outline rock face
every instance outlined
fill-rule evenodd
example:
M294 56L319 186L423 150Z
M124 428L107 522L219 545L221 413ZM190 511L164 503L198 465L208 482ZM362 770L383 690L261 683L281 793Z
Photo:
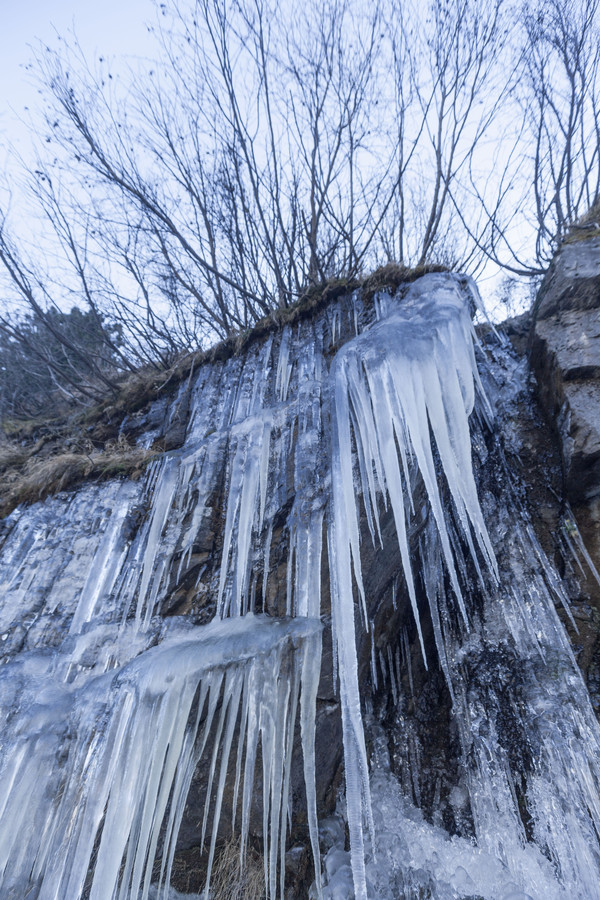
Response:
M560 478L554 478L555 503L550 502L546 526L546 549L552 556L552 535L569 532L576 522L584 544L596 569L600 570L600 236L562 245L544 278L532 312L529 339L529 361L535 380L535 394L550 430L544 439L542 429L533 441L533 457L546 452L553 441L558 449L561 469ZM600 586L589 565L584 564L577 580L571 579L571 602L578 633L570 628L572 642L597 712L600 708ZM533 509L533 516L537 526L545 529L539 509ZM537 486L544 481L538 474Z
M375 758L384 741L391 771L427 820L469 843L488 827L492 838L501 812L530 838L534 813L545 814L527 794L529 777L542 781L549 769L537 707L551 702L537 690L549 677L537 642L547 640L557 669L568 664L566 647L549 642L556 620L544 556L528 538L529 520L520 514L527 506L544 550L572 586L570 599L580 632L571 636L589 687L600 672L596 616L600 617L600 587L591 578L580 588L555 538L570 521L563 499L571 504L588 548L600 566L600 238L563 247L549 271L531 319L530 352L543 418L522 357L489 338L483 385L501 424L489 428L482 398L470 420L475 481L501 571L507 572L504 593L477 569L465 534L447 521L463 592L470 600L468 623L459 616L442 562L428 491L418 467L412 467L407 553L415 563L415 617L405 584L395 518L391 506L379 510L380 541L373 539L365 495L360 506L361 561L369 628L357 628L357 668L369 748ZM332 407L330 382L324 375L342 346L375 327L377 306L350 294L293 332L288 327L236 358L208 366L169 403L161 402L122 423L123 434L157 444L165 453L142 482L93 485L12 516L4 538L5 575L15 597L14 616L2 626L4 665L18 667L22 658L68 654L70 683L94 667L94 627L108 646L113 623L147 615L155 639L179 617L195 627L210 622L221 601L278 618L311 604L317 594L324 628L321 676L316 695L316 800L321 820L334 812L344 764L339 688L335 687L331 629L330 544L326 541L331 477L327 464ZM186 892L202 889L207 858L200 850L209 757L205 757L192 779L175 857L173 885ZM312 878L300 726L295 731L290 788L294 811L286 861L287 898L306 898ZM252 846L260 851L265 831L260 800L263 775L258 764L249 831ZM530 602L545 591L548 601L543 617L525 633L519 604L531 586ZM228 847L236 797L231 777L224 792L218 845ZM442 470L439 447L431 461L440 476L443 509L452 511L456 496ZM526 344L527 319L507 330L517 347ZM483 769L495 775L488 793L479 788ZM580 694L563 702L581 710ZM417 632L416 618L422 623L423 648Z
M530 341L531 368L536 378L539 401L559 441L563 472L563 496L573 509L582 534L596 566L600 565L600 236L562 246L553 261L541 287L533 312ZM599 586L588 579L587 588L598 606L600 602Z
M583 311L597 309L600 302L600 236L594 236L589 238L563 244L554 258L544 279L534 306L534 317L539 320L568 311Z

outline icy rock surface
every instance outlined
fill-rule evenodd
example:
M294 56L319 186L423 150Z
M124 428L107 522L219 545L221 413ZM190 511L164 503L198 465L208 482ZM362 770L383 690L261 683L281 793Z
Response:
M292 813L289 795L295 724L299 720L307 822L318 860L314 740L316 696L320 672L321 561L328 478L322 417L327 375L324 354L342 334L357 332L356 308L335 307L321 320L285 330L241 358L203 368L189 387L189 422L183 448L164 454L138 483L118 482L86 487L12 514L4 530L0 567L0 655L0 702L4 719L0 764L4 788L0 808L0 894L4 897L135 898L166 889L189 785L199 763L209 764L206 809L199 815L211 865L226 782L244 848L249 826L255 767L261 766L266 887L269 898L283 894L285 838ZM252 615L268 604L269 555L276 515L287 509L284 538L288 543L286 588L272 612L295 614L295 620ZM182 590L189 620L162 619Z
M232 787L243 847L248 830L255 768L261 758L267 896L282 896L294 728L299 717L309 831L318 858L314 734L321 654L319 616L330 611L342 718L350 854L341 829L323 858L326 897L393 897L600 898L599 731L555 609L563 593L501 471L502 489L486 486L486 441L494 432L492 405L501 410L516 389L486 374L483 390L470 311L478 296L473 284L448 274L423 277L397 298L379 294L370 308L353 296L251 348L246 356L204 367L189 386L189 420L184 445L154 462L142 481L88 486L11 514L0 556L0 655L0 702L5 722L0 753L0 896L108 900L169 897L169 876L190 783L200 762L208 767L207 805L199 812L210 864L226 787ZM376 651L362 569L365 542L381 543L386 512L391 511L399 559L391 607L408 602L423 655L426 616L435 637L429 666L442 669L459 737L462 779L452 798L474 825L471 839L429 823L393 776L385 748L376 750L370 778L356 643L363 631L373 640L369 662L373 686L387 692L397 708L415 691L406 625L395 645ZM515 761L504 738L500 713L508 704L512 729L526 751ZM420 752L417 733L410 738L410 784L418 794Z
M419 737L408 729L405 718L413 690L410 662L403 634L395 651L372 656L373 685L384 683L405 727L407 779L393 778L387 736L375 719L369 726L372 747L371 804L374 828L365 841L365 865L360 883L350 865L342 834L326 854L324 896L330 899L346 896L437 898L441 900L478 897L487 899L600 898L599 798L600 748L598 725L555 605L569 606L560 581L544 555L526 515L510 488L511 478L500 447L486 448L484 436L489 430L482 411L471 421L471 441L476 451L479 486L500 575L488 563L487 571L473 564L467 537L458 538L462 525L458 505L444 504L446 524L461 594L457 595L435 516L430 516L420 536L418 569L430 611L438 655L452 702L451 714L458 733L461 755L461 779L448 798L455 813L468 811L473 830L466 839L426 820L415 804L421 778ZM517 396L525 390L526 370L497 346L485 376L486 390L496 410L495 426L508 443L515 440L510 419ZM344 814L352 834L352 797L346 796ZM468 615L461 614L461 595Z
M56 656L50 661L42 653L11 664L4 671L19 688L20 715L3 733L12 750L3 768L2 820L11 824L0 834L0 864L3 897L78 898L87 890L90 900L148 896L159 841L162 859L157 887L168 885L180 820L194 770L205 754L211 762L202 827L209 845L209 876L227 773L235 772L235 797L240 797L241 847L245 847L257 749L260 741L263 773L266 876L271 896L275 896L277 867L284 850L293 733L301 688L310 692L302 722L308 759L314 726L311 671L318 678L320 623L310 619L280 620L251 615L198 627L172 619L158 642L118 668L77 674L96 643L110 642L114 634L89 632L68 658L70 677L58 677ZM132 635L121 633L131 648ZM314 781L314 772L307 770L307 780ZM93 878L87 877L94 856Z

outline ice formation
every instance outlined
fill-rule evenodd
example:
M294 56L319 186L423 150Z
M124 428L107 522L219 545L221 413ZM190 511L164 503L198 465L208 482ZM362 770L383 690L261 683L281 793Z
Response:
M600 898L599 729L553 604L567 601L524 516L507 491L479 491L494 414L485 396L500 410L522 383L516 370L481 385L471 313L477 294L473 284L451 275L429 275L394 297L380 293L369 306L357 295L340 300L311 320L299 321L240 356L202 368L172 402L189 393L189 420L184 445L155 461L141 481L91 485L11 514L1 546L0 701L5 723L0 751L0 895L7 898L130 900L167 898L178 833L194 773L203 773L202 833L209 859L205 900L210 894L210 867L224 807L240 828L243 857L255 782L262 785L266 891L270 900L282 895L294 729L299 719L308 822L314 858L319 859L314 737L321 654L322 587L329 578L334 654L343 728L349 856L340 821L321 824L321 839L329 844L323 868L325 898L427 896L438 898ZM365 541L380 547L391 519L399 563L391 585L390 609L396 614L405 598L425 657L425 609L435 652L447 686L459 738L462 774L450 797L458 818L467 807L473 823L472 838L453 836L420 814L422 749L403 712L416 693L406 622L393 646L376 647L372 603L363 576ZM357 647L364 632L373 689L389 695L405 747L405 763L394 777L374 714L368 722L374 754L369 771ZM506 702L529 755L526 783L520 784L493 717ZM518 691L498 680L499 661L521 674ZM497 350L496 373L510 370L509 356ZM314 895L320 896L320 867L317 861Z
M381 499L392 507L405 580L424 653L407 533L407 520L412 508L411 481L415 464L425 484L443 556L462 616L467 619L439 489L434 456L436 450L455 506L457 522L477 568L478 552L489 570L496 573L496 563L479 504L471 463L471 446L468 418L474 407L476 385L480 388L474 352L474 332L466 298L454 279L429 277L412 286L402 304L386 315L366 333L352 340L337 355L332 374L335 393L332 460L333 542L332 608L341 690L346 768L346 794L357 898L366 896L363 866L362 823L366 816L373 840L367 756L364 741L357 669L352 572L357 586L365 627L368 620L360 557L359 515L353 477L352 430L355 438L362 496L372 539L381 541L378 506ZM395 676L390 666L391 687L395 694Z
M462 755L462 779L449 798L456 810L471 809L474 832L469 840L450 835L445 829L427 822L420 810L420 745L403 714L407 699L400 696L398 670L391 651L372 662L400 711L406 759L402 788L391 776L388 746L376 719L369 726L374 747L370 782L374 829L365 839L365 863L357 885L356 863L349 866L340 825L324 861L326 900L340 900L354 889L358 895L381 898L432 896L440 900L477 896L506 900L600 898L600 846L600 742L597 722L555 608L557 603L569 608L560 580L547 560L524 513L507 490L485 496L490 543L504 560L500 579L490 559L487 570L476 572L485 585L479 592L479 606L467 623L457 614L459 598L454 594L452 577L443 564L444 551L437 518L431 516L419 540L419 567L427 596L439 658L452 699L452 715L458 725ZM509 407L514 395L523 390L527 374L517 368L509 353L498 351L492 388L497 408ZM527 752L527 777L510 761L508 747L496 729L508 706ZM463 527L456 509L445 518L461 587L474 586L465 575L465 556L471 549L467 541L457 541L455 531ZM482 447L483 419L472 424L472 445ZM345 815L359 817L347 796ZM409 692L412 684L409 655L405 652ZM581 543L573 530L573 542Z
M55 696L60 683L40 660L30 660L20 675L21 703L29 702L28 717L22 716L12 744L10 761L3 771L4 794L0 814L12 827L3 829L0 850L3 897L23 897L25 889L46 900L82 897L85 888L91 900L148 896L159 839L162 846L158 891L169 882L176 840L192 776L206 755L210 764L202 829L209 844L209 875L213 857L227 774L235 771L235 785L232 812L234 818L241 797L241 847L245 847L258 745L262 746L265 852L270 895L275 897L278 856L284 852L293 729L301 684L310 696L303 699L303 741L308 765L314 734L314 663L318 674L320 624L307 618L288 621L249 615L227 622L216 620L209 625L168 627L160 642L117 669L97 672L80 685L78 678L63 681L61 696ZM81 649L70 657L69 667L84 665ZM107 640L107 633L87 636L85 650L89 653L91 640ZM67 757L59 768L56 762L61 753ZM93 877L86 883L93 858ZM48 811L48 797L57 799ZM314 821L314 801L308 806ZM315 779L308 769L307 780Z

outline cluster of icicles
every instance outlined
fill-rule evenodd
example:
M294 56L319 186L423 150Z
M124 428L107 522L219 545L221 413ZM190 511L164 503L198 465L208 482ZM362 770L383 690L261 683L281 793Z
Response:
M6 662L0 676L0 699L6 724L1 742L0 895L6 898L129 900L168 897L170 874L188 792L198 766L207 772L202 828L209 855L206 900L221 810L226 804L234 821L239 808L241 863L244 856L259 757L261 770L266 893L271 900L282 895L294 728L300 714L304 775L317 895L334 889L321 884L314 770L315 710L320 670L322 541L326 525L334 644L343 726L347 813L355 900L374 895L373 857L377 842L361 708L356 647L355 594L365 627L369 626L361 566L358 496L362 496L372 541L380 541L379 509L388 504L393 512L404 580L418 626L414 573L408 539L415 472L423 480L431 512L430 532L421 559L438 652L453 700L478 761L469 794L481 845L522 873L521 884L529 883L525 865L507 769L485 742L477 742L477 724L457 672L459 651L443 628L443 604L455 604L466 625L469 615L457 570L457 544L466 546L482 584L497 584L499 575L473 478L469 421L476 399L482 416L488 410L477 372L470 307L476 299L475 287L450 275L428 275L411 286L403 299L379 296L372 314L357 297L315 319L284 330L242 358L204 368L195 379L186 444L153 465L142 484L120 482L90 487L13 514L0 559L4 597L0 620ZM548 727L545 753L560 784L553 794L542 776L532 782L540 817L551 816L553 802L569 802L570 846L550 821L538 842L560 870L560 883L579 898L600 896L596 829L600 830L597 772L598 738L571 660L567 677L578 706L557 750ZM214 513L215 484L226 466L226 504L220 565L207 583L201 566L195 588L215 602L216 619L204 626L159 616L175 580L193 564L197 535ZM529 583L525 600L506 590L500 626L526 649L550 641L565 659L569 653L548 594L547 575ZM272 619L258 613L266 598L275 516L289 497L286 618ZM494 846L493 826L507 818L506 834L517 834L515 848ZM440 477L453 500L452 529L441 499ZM441 590L444 571L453 589L450 599ZM342 328L355 332L340 348ZM137 531L128 523L145 509Z

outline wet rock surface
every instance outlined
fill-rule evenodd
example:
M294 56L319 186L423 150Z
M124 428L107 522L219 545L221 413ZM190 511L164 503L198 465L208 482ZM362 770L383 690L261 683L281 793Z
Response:
M519 468L522 499L528 509L537 534L546 554L553 561L567 586L574 621L559 610L590 693L596 713L600 715L600 586L586 561L580 569L564 546L578 531L595 567L600 569L600 237L563 244L556 255L544 279L531 312L505 323L502 329L514 346L518 357L528 361L532 375L529 392L520 397L512 415L512 428L519 450L512 463Z
M555 535L577 528L596 568L600 570L600 236L563 245L556 255L544 279L533 309L529 340L529 356L532 373L535 377L534 392L546 421L531 442L539 455L553 438L560 454L561 474L559 482L554 477L555 511L548 514L548 507L533 511L533 520L539 530ZM580 665L592 696L596 710L600 712L599 682L600 678L600 587L589 566L583 563L583 571L569 571L569 564L563 561L561 570L569 585L575 625L565 620ZM535 477L533 491L544 482L544 478Z
M592 508L600 492L600 237L564 245L556 255L543 282L533 311L529 353L532 370L536 378L538 398L559 439L562 459L565 497L573 505ZM600 550L600 543L593 548L596 555Z

